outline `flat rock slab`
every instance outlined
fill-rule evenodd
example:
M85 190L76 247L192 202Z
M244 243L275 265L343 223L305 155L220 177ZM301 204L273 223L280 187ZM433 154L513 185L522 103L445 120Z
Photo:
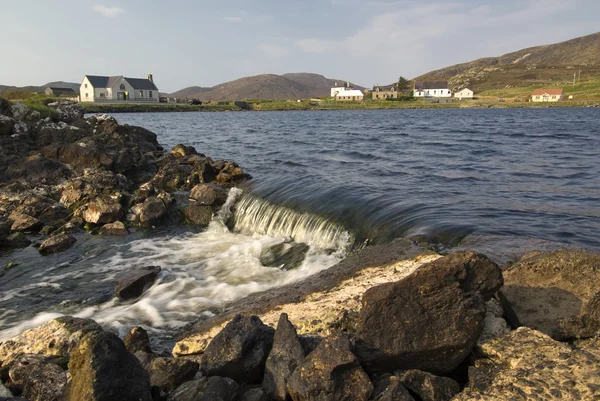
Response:
M154 284L161 270L160 266L148 266L150 267L141 268L123 272L117 275L116 280L116 287L115 292L116 296L123 300L135 299L142 295L146 290Z
M63 251L68 249L76 243L76 239L72 236L65 234L58 234L52 236L41 244L38 250L42 255L46 255Z

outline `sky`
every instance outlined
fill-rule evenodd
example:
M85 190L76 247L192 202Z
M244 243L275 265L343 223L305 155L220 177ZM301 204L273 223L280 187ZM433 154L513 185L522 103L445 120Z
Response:
M0 85L41 85L53 81L81 82L84 75L122 75L130 77L144 77L151 72L161 92L172 92L193 85L208 87L246 76L269 73L312 72L331 78L350 81L366 87L394 82L401 76L412 78L432 70L486 56L497 56L527 47L558 42L600 31L600 0L594 0L323 0L49 0L0 0Z

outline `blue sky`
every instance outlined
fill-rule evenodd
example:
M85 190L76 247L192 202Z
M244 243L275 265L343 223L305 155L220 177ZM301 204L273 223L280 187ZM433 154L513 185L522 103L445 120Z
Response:
M235 0L219 1L197 0L141 1L125 0L0 0L0 85L38 85L57 80L80 82L84 74L139 76L153 73L160 91L171 92L190 85L211 86L245 76L265 73L308 72L319 73L331 78L350 80L364 86L393 82L401 75L411 78L431 70L485 56L495 56L530 46L557 42L600 31L600 1L596 0L457 0L453 1L435 0Z

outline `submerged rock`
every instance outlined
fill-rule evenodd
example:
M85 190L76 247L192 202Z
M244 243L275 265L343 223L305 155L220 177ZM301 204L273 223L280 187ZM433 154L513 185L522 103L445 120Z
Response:
M170 394L167 401L234 401L238 398L239 385L231 378L214 376L209 378L205 377L184 383Z
M76 239L70 235L64 234L57 234L52 236L48 239L43 242L38 249L42 255L46 255L63 251L70 248L76 243Z
M183 212L188 223L197 226L203 227L207 227L212 220L213 212L211 206L191 205L184 208Z
M123 300L135 299L139 297L149 288L154 284L161 270L160 266L150 266L148 267L135 269L119 273L116 278L116 287L115 292L116 296Z
M260 261L263 266L270 267L276 267L282 270L292 270L300 266L304 260L309 249L308 245L301 243L285 242L280 244L270 247L262 251L260 257Z

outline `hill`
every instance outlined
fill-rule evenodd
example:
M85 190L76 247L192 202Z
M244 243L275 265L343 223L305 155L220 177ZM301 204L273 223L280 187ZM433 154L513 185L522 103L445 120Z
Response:
M418 77L414 80L448 80L452 89L457 90L468 87L476 92L488 91L510 87L553 86L565 85L573 82L574 74L579 78L579 70L581 70L581 80L589 79L597 76L600 72L600 32L554 44L528 48L496 57L483 58L433 71Z
M41 86L29 86L19 87L3 85L0 85L0 94L8 91L19 90L23 90L33 92L43 92L46 88L51 87L64 88L68 88L72 89L76 92L79 92L80 83L75 83L60 81L54 81Z
M209 88L196 86L185 88L169 95L172 97L195 98L205 101L256 99L300 99L329 96L331 87L336 83L340 84L347 81L341 80L329 79L321 75L308 73L293 73L281 75L268 74L246 77L220 84ZM362 90L365 88L354 85L358 89Z

